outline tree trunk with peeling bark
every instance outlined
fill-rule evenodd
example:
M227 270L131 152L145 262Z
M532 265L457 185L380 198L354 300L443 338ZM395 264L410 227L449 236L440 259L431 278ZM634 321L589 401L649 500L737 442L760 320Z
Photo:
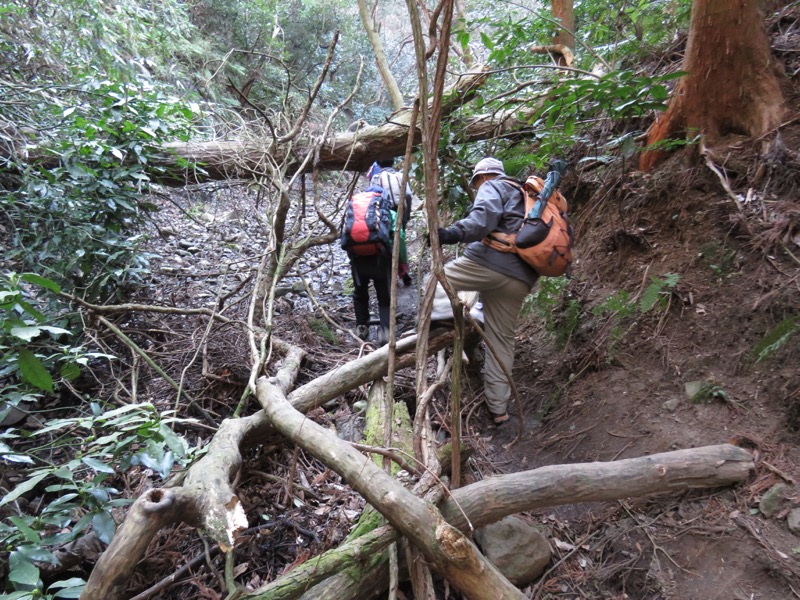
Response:
M756 139L779 125L784 111L784 102L775 65L772 56L759 0L693 0L690 29L683 69L687 73L677 84L667 109L650 127L647 140L648 146L677 137L692 137L698 133L711 141L727 134L742 134ZM640 159L640 169L646 172L667 156L667 151L655 149L644 152Z

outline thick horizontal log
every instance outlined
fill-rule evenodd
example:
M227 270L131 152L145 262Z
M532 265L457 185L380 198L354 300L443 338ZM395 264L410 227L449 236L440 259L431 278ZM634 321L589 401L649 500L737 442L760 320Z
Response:
M462 530L468 527L462 511L469 517L474 528L498 521L508 515L540 508L573 503L603 501L697 488L710 488L726 486L746 480L754 468L753 456L746 450L729 444L723 444L663 453L618 461L557 465L488 478L465 487L452 491L452 497L444 502L441 508L443 516L452 524Z
M466 519L476 528L498 521L511 514L572 503L605 501L699 488L716 488L746 481L754 469L753 457L747 450L727 444L655 454L645 457L603 463L599 462L548 466L532 470L489 478L455 490L439 506L447 521L465 532L469 526ZM301 600L323 600L334 597L338 600L361 600L364 590L346 574L337 574L304 594ZM369 581L384 583L389 580L385 560L361 575Z

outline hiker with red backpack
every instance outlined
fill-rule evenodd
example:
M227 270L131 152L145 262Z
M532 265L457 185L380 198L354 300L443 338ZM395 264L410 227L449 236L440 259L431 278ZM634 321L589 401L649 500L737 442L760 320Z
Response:
M491 156L479 161L474 168L469 185L478 192L467 216L448 227L437 229L440 244L453 244L467 242L463 255L445 265L446 278L456 291L478 291L482 302L486 337L498 358L487 347L484 370L484 389L488 408L495 424L499 425L509 420L508 410L511 388L503 368L510 374L513 366L516 322L523 302L539 278L540 273L517 253L514 240L529 215L522 183L506 177L503 162ZM542 274L553 274L544 268Z
M391 208L391 201L385 189L376 185L371 185L362 192L356 193L348 200L341 236L341 247L347 251L350 262L354 288L353 297L357 336L365 341L369 338L370 328L369 286L372 281L377 298L379 317L379 327L376 335L379 346L388 343L390 319L390 299L392 264L392 248L396 223L396 214ZM400 231L400 262L407 262L404 231Z
M387 192L393 211L398 212L401 200L404 204L402 223L402 229L404 233L411 215L412 203L412 191L410 185L406 182L405 190L402 190L402 173L394 169L394 159L387 159L374 162L367 173L367 177L371 185L376 185L381 187ZM407 259L401 257L401 261L398 270L398 276L406 286L410 286L412 282Z

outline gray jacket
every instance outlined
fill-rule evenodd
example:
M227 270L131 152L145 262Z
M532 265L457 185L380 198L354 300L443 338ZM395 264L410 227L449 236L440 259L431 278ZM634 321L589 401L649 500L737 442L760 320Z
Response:
M506 180L499 178L485 182L480 186L474 202L466 217L453 224L463 232L463 242L472 242L467 245L464 255L487 268L520 280L533 287L538 279L538 273L514 253L503 253L491 248L480 241L491 232L498 230L505 233L515 233L519 228L524 217L524 200L522 192Z

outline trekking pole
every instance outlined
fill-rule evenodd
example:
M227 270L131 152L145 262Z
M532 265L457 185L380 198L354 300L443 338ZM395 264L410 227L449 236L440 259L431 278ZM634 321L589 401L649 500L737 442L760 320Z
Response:
M546 176L544 184L537 200L527 216L530 219L536 219L541 218L541 215L551 195L556 189L560 179L567 167L566 161L556 159L551 162L550 169Z
M541 191L533 206L527 215L515 239L516 248L526 249L541 243L547 236L550 230L550 225L542 220L542 215L550 197L556 189L561 176L567 168L567 162L556 158L551 164Z

